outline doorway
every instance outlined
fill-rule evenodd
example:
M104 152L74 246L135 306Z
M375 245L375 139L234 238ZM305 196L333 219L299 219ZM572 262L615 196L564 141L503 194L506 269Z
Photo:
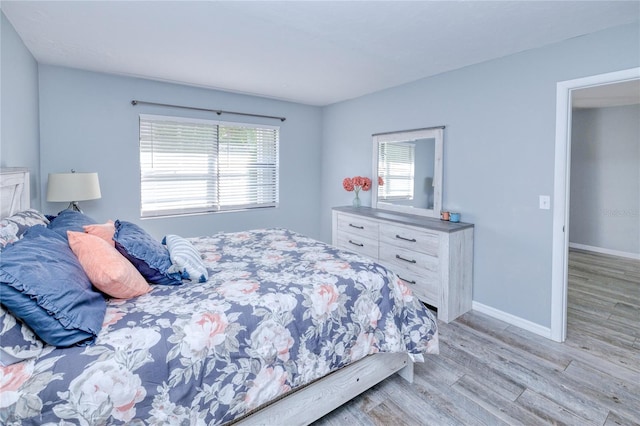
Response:
M569 210L571 143L572 99L575 92L582 89L591 88L632 81L640 80L640 67L627 70L561 82L557 83L556 132L554 182L553 238L552 257L551 331L551 339L562 343L566 338L567 320L567 298L568 288Z

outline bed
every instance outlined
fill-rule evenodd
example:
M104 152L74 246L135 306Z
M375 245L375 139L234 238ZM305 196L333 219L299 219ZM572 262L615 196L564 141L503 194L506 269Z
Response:
M24 359L0 367L0 424L232 424L309 424L395 372L412 381L413 362L422 360L424 354L438 353L438 335L434 316L416 300L396 275L381 266L354 253L337 249L286 229L263 229L243 232L224 233L188 239L206 267L207 280L183 280L181 285L154 284L142 295L126 299L104 298L104 315L94 337L65 348L41 342L4 305L9 302L5 282L1 296L5 330L14 321L31 344ZM28 171L14 169L1 172L3 218L28 208ZM46 236L45 229L60 220L62 214L40 229L29 229L23 238L4 247L3 269L8 269L15 248L29 244L27 240Z

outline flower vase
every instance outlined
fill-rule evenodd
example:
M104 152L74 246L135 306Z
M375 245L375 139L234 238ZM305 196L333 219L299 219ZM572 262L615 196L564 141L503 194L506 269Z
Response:
M361 201L359 197L359 193L357 191L355 194L355 198L354 198L352 203L353 207L357 208L361 206Z

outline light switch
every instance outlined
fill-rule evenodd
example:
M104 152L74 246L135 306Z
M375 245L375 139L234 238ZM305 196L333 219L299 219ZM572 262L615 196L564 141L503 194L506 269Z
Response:
M550 209L550 196L546 195L540 195L539 198L539 208L542 209L546 209L546 210Z

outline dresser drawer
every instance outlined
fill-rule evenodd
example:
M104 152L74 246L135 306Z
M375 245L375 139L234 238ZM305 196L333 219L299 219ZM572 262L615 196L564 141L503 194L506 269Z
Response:
M437 257L439 248L439 233L418 228L391 224L380 227L380 242L404 248L409 250L426 254Z
M337 218L337 230L338 234L344 233L348 233L353 235L371 239L372 240L378 240L378 232L379 226L378 222L354 216L340 214Z
M378 241L376 240L348 232L338 232L337 237L337 247L353 251L376 260L378 259Z
M427 276L421 276L410 273L412 272L403 271L402 273L394 271L398 276L402 280L407 284L417 298L437 308L440 304L439 299L439 280L431 278Z
M405 271L421 276L432 278L437 280L439 273L439 259L436 257L387 244L381 243L379 247L379 260L389 266L394 272L399 273Z

